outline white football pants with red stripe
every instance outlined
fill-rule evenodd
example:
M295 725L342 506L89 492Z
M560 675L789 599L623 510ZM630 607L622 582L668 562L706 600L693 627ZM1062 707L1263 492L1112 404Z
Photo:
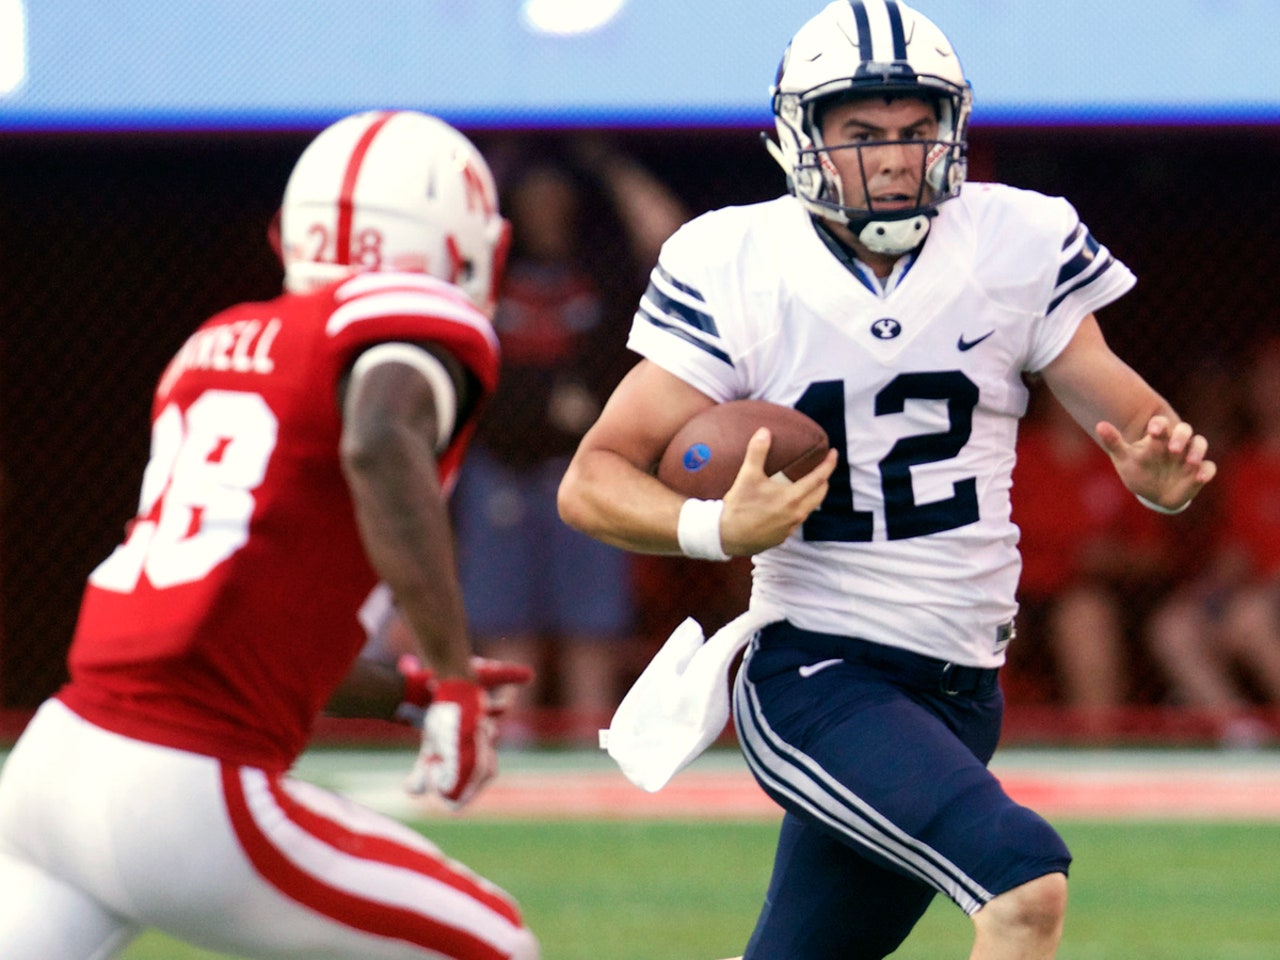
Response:
M140 742L96 728L53 699L39 709L0 772L0 956L8 960L108 960L144 929L153 928L206 949L251 958L307 960L537 960L538 946L509 896L447 857L415 831L311 784L255 769L225 765L215 759Z

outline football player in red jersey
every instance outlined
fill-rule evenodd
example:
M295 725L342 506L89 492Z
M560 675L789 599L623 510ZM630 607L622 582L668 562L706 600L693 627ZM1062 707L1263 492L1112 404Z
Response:
M151 455L126 540L90 574L69 658L70 681L37 711L4 767L0 798L0 954L9 960L98 960L114 956L142 930L153 927L204 948L254 958L522 958L536 958L538 947L511 898L451 860L416 832L288 775L321 710L391 718L400 707L420 708L424 742L409 785L460 807L494 774L495 719L505 686L529 679L522 666L473 660L455 571L445 503L482 399L495 388L499 354L489 321L508 236L489 168L468 139L437 118L404 111L360 113L329 126L303 151L285 190L280 229L286 291L272 302L240 304L211 318L187 340L161 376L153 401ZM366 638L356 614L380 580L386 583L434 673L401 674L357 659Z

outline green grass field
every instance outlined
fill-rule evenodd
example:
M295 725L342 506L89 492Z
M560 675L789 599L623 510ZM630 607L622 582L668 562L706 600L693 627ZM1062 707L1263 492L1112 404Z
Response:
M767 879L776 829L765 823L621 822L602 821L510 822L459 819L435 822L423 827L444 850L500 884L520 900L529 923L542 940L544 960L711 960L740 954L751 929ZM1058 960L1276 960L1280 955L1280 823L1086 822L1057 823L1075 854L1067 930ZM939 900L895 956L915 960L957 960L968 955L970 923L951 902ZM153 933L136 941L123 956L129 960L221 960L221 955L194 950Z

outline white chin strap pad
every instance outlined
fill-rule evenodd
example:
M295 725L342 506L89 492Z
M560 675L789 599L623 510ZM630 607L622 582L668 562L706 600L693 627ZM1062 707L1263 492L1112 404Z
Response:
M871 251L882 254L901 254L913 249L923 242L931 224L928 217L922 214L908 219L893 221L870 221L858 234L859 241Z

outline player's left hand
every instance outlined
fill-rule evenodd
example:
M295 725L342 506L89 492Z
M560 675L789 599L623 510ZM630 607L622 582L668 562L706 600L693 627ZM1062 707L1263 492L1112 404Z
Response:
M1206 438L1194 432L1190 424L1183 421L1173 422L1164 416L1154 416L1148 423L1144 434L1134 442L1128 442L1114 425L1105 421L1098 423L1095 429L1100 442L1111 458L1119 475L1131 492L1167 510L1178 510L1187 504L1216 475L1217 465L1207 458L1208 444Z

